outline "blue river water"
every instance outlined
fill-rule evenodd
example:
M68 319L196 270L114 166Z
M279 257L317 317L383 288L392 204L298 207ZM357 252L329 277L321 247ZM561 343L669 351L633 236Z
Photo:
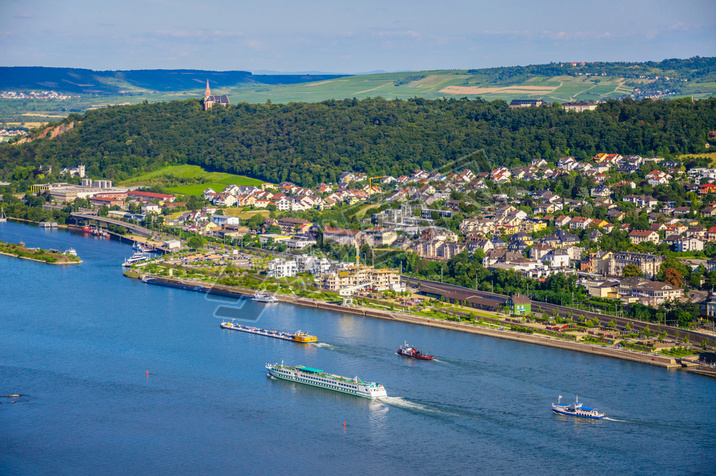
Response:
M247 302L241 310L249 315L262 311L257 326L284 331L304 330L319 337L319 345L303 345L221 329L213 314L218 302L202 294L147 284L122 277L121 262L133 252L129 245L62 230L50 231L23 224L0 223L0 240L54 249L76 248L84 263L73 266L53 266L0 255L0 395L21 394L21 398L0 398L0 474L337 474L496 474L713 474L716 464L716 380L629 362L486 337L281 304L268 306ZM390 397L373 401L267 378L264 363L281 361L324 369L337 374L383 383ZM591 422L552 414L551 405L559 394L605 411L609 419ZM435 362L414 361L396 355L397 347L405 341L438 358Z

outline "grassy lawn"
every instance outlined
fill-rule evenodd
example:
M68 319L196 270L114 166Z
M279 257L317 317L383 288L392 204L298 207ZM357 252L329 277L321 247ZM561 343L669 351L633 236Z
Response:
M224 208L223 211L225 215L229 216L238 217L242 219L248 219L255 215L261 215L265 217L269 217L270 211L265 209L244 211L240 208Z
M708 152L710 153L694 154L688 154L680 155L676 157L677 160L681 160L683 161L684 159L692 157L697 158L707 158L711 159L711 163L710 166L713 167L716 165L716 152Z
M672 348L666 349L662 349L659 353L663 355L677 358L681 358L691 356L696 353L692 350L678 346Z
M192 165L179 165L177 166L169 166L147 173L136 176L121 183L122 186L139 185L152 185L156 184L160 185L174 179L182 179L188 181L200 181L205 183L200 183L167 187L167 190L177 193L189 195L200 195L205 189L210 187L219 192L231 184L240 185L250 185L259 186L265 182L260 180L240 175L218 172L209 172L198 166Z
M208 188L212 188L217 193L222 191L230 184L212 183L203 183L205 184L186 185L175 187L165 187L166 191L177 194L202 196L204 190Z
M380 206L380 203L371 203L373 204L368 204L361 207L356 211L355 215L357 219L361 219L365 215L367 211L372 208L376 209L371 213L377 213Z

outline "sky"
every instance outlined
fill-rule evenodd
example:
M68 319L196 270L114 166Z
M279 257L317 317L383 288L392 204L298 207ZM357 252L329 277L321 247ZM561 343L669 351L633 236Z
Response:
M87 68L97 70L155 69L192 69L296 72L313 71L344 73L460 69L537 64L566 61L651 61L698 56L716 56L716 0L499 0L488 2L481 0L377 0L349 1L339 0L203 0L120 0L108 2L101 0L2 0L0 7L0 66L38 66Z

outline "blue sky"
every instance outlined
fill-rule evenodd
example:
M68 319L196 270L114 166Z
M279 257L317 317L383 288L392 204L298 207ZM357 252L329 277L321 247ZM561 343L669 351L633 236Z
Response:
M126 0L110 2L99 0L3 0L0 6L0 66L38 66L79 67L100 70L135 69L174 69L308 71L352 73L379 70L390 71L493 67L567 61L641 61L716 55L716 0L555 0L551 1L519 0L391 1L261 0L246 2L234 0Z

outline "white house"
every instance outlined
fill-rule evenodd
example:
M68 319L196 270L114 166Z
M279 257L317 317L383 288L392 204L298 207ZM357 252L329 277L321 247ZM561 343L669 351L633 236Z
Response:
M288 248L292 249L296 249L300 250L308 246L316 245L316 240L305 238L298 237L294 238L284 241Z
M552 268L567 268L570 262L569 251L560 249L555 249L542 258L543 261L549 262Z
M228 225L239 225L241 220L237 217L221 215L215 215L217 214L211 216L211 222L219 226Z
M686 238L680 239L675 242L675 251L680 252L693 251L697 251L704 250L704 242L698 238L692 237L690 238Z
M287 260L283 258L277 258L268 263L268 270L267 275L272 277L281 278L292 277L296 276L297 270L297 264L295 260Z
M179 250L181 248L181 244L180 240L168 240L164 242L165 248L166 248L173 251L175 250Z
M145 203L141 208L143 213L161 213L161 207L158 205L150 203Z

